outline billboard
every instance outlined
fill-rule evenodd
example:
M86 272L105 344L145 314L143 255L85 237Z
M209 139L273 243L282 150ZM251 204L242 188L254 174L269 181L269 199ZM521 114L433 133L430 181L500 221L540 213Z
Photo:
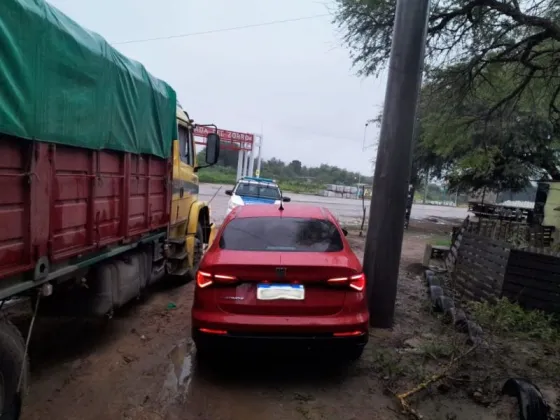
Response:
M237 132L228 130L218 129L218 134L221 140L222 146L227 149L240 150L251 150L254 140L254 136L253 134ZM201 137L205 139L208 134L216 131L213 127L198 126L194 129L193 133L195 137ZM205 141L196 141L196 144L205 145Z

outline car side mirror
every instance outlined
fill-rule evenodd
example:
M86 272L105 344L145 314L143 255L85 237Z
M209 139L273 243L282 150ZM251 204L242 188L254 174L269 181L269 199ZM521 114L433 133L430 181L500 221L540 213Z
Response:
M225 193L226 195L231 196L233 195L233 191L231 190L226 190Z
M291 198L289 197L283 197L282 200L284 202L290 202L291 200Z
M220 136L216 133L208 133L206 140L206 151L205 156L206 164L209 166L216 164L218 162L220 150Z
M343 228L342 227L342 231L345 237L346 236L348 235L348 230L347 230Z

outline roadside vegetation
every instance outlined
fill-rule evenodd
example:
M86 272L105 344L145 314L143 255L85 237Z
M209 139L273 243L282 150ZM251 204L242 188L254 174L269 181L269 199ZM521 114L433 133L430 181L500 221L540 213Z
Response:
M260 177L275 179L284 191L313 194L324 190L326 184L355 185L359 182L371 185L373 181L371 177L365 177L359 173L350 171L334 166L323 164L317 167L309 167L304 165L298 160L286 163L276 158L262 161ZM199 172L199 182L227 184L234 185L236 176L238 155L236 151L221 150L218 164ZM198 161L204 161L204 150L198 154Z
M507 298L502 298L494 304L486 302L469 302L469 309L474 319L485 329L493 332L497 334L502 334L519 338L531 339L531 338L544 340L552 344L560 344L560 325L554 316L538 310L533 310L529 311L525 310L515 303L511 302Z
M542 178L560 181L560 78L558 74L560 37L560 3L555 0L529 0L521 2L512 0L433 1L428 25L425 73L419 106L419 129L414 152L412 181L418 188L427 177L445 182L449 191L472 192L523 191L531 181ZM363 76L374 76L386 69L390 53L396 0L336 0L334 21L341 31L357 71ZM371 121L380 121L382 116L373 115Z

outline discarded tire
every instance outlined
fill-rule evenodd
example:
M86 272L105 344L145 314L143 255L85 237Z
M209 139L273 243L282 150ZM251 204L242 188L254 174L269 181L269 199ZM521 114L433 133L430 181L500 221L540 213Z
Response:
M429 294L432 306L435 310L436 305L436 301L438 297L442 297L443 295L443 289L439 286L430 286L429 289Z
M545 401L541 392L536 385L525 379L519 378L510 378L505 383L502 389L502 393L509 396L516 397L518 401L520 420L546 420L548 417L549 407Z
M467 343L471 345L478 344L482 339L483 331L481 327L476 323L472 321L467 321L467 330L468 336Z
M434 272L430 270L426 270L424 273L424 276L427 284L430 285L430 279L434 279L435 277Z
M440 296L436 298L434 310L435 309L436 312L440 312L445 313L445 311L455 307L455 305L453 299L449 297L445 296Z
M444 314L443 322L453 325L456 331L468 334L467 343L473 345L478 344L482 341L483 331L481 327L476 323L468 319L464 311L456 307L453 299L444 295L444 291L440 279L436 276L432 270L426 270L424 274L427 285L427 289L433 310Z
M442 286L442 283L440 279L434 275L435 276L428 277L427 281L428 285L428 287L435 286Z
M466 333L469 330L467 325L468 321L465 312L461 309L453 307L454 308L450 308L444 312L444 321L453 325L457 331Z

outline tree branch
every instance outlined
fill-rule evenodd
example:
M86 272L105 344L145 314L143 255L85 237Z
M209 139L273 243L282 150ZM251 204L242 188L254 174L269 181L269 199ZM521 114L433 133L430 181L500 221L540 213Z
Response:
M551 37L559 41L560 41L560 26L554 23L552 20L532 15L524 14L517 6L517 8L503 2L495 0L484 0L485 5L509 17L515 21L524 25L534 27L539 27L548 30Z

